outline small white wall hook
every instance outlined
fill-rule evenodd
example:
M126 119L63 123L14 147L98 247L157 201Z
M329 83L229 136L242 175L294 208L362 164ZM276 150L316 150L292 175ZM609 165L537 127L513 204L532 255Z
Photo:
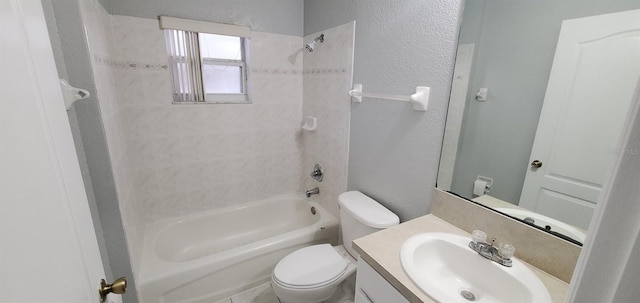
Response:
M480 88L476 94L475 99L482 102L487 101L488 92L488 88Z
M315 131L317 128L317 118L312 116L306 116L303 123L302 128L303 130L310 131Z
M69 110L70 108L76 101L90 97L90 93L86 90L78 88L72 86L64 79L60 79L60 83L65 103L66 109Z

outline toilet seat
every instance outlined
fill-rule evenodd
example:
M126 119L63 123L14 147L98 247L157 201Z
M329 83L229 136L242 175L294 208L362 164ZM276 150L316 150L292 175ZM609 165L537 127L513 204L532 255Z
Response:
M273 273L273 277L275 281L283 286L291 288L304 289L321 287L332 283L341 278L344 273L347 269L348 263L330 244L321 244L307 247L297 250L283 258L276 266Z

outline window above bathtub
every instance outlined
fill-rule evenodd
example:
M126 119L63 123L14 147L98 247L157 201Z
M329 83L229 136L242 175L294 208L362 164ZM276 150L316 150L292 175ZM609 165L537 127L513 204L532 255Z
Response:
M250 32L249 27L191 20L160 16L160 27L165 30L166 43L173 86L173 96L174 104L197 103L250 103L247 91L247 54Z

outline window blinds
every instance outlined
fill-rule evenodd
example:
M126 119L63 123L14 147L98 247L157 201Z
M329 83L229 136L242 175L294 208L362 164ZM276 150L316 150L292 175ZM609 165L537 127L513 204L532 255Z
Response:
M174 90L174 102L180 102L205 101L203 86L199 48L198 36L196 32L192 32L180 30L165 30L167 42L167 52L169 55L169 65L172 71Z

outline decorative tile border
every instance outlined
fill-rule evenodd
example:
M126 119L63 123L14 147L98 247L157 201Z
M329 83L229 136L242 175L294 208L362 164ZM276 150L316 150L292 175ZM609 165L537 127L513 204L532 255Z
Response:
M110 57L94 54L94 62L101 65L113 68L128 70L169 71L169 65L165 63L136 62L116 59ZM300 70L294 69L268 68L253 68L249 71L256 74L279 75L287 76L288 75L298 75L302 74L307 75L345 75L349 72L349 68L316 68Z
M290 69L268 68L253 68L249 71L252 73L258 74L277 75L281 75L285 76L290 75L302 75L302 70Z
M131 70L165 71L169 70L168 64L164 63L136 62L115 59L105 56L94 54L94 62L100 65L118 69ZM304 71L295 69L265 68L253 68L249 71L256 74L277 75L285 76L290 75L302 75ZM327 69L325 74L331 73L334 74L344 74L345 69Z
M348 73L349 69L347 68L315 68L311 69L306 69L302 72L306 75L344 75Z
M153 63L131 62L126 62L127 66L126 69L133 70L142 70L163 71L168 71L169 69L168 64L160 63Z
M112 58L105 56L94 54L94 60L97 64L113 68L129 70L138 70L161 71L168 71L169 67L167 63L162 63L136 62L120 60Z

